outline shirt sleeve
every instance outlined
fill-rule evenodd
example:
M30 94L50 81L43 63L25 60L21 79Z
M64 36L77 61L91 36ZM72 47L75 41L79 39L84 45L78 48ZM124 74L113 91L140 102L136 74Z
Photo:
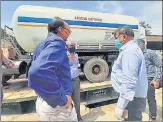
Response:
M56 107L57 104L61 106L66 105L67 103L67 98L62 85L59 83L58 78L56 74L56 71L57 69L63 61L66 54L66 53L63 42L55 40L44 49L41 52L37 58L37 59L32 62L32 65L29 71L28 80L29 78L32 82L32 84L29 83L29 86L36 90L37 92L41 94L41 97L45 98L50 105L54 107Z
M79 62L78 58L78 55L76 53L75 56L74 62L77 66Z
M70 66L77 65L78 65L79 61L78 60L78 56L79 55L75 54L75 58L73 60L69 60L70 64Z
M155 75L153 80L160 82L162 79L162 64L161 57L158 56L160 55L158 55L152 50L150 50L150 57L154 66L156 67L156 70Z
M74 66L73 65L74 60L70 60L69 58L69 62L70 66Z
M121 108L125 108L130 100L131 101L132 101L135 95L137 82L138 80L138 76L139 68L141 63L139 55L140 55L138 51L137 50L135 51L126 51L123 53L122 62L123 79L122 80L121 91L119 100L118 105Z

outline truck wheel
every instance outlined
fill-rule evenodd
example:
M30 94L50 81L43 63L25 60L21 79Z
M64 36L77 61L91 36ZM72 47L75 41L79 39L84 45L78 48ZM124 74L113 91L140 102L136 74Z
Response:
M105 81L107 77L109 72L109 68L108 65L105 60L104 60L100 58L93 58L89 60L85 63L84 68L84 72L87 79L91 82L101 82Z

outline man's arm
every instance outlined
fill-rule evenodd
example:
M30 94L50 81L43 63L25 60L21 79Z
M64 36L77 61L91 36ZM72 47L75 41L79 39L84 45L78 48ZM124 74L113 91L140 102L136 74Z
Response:
M29 71L29 75L28 76L30 81L31 79L32 83L31 85L29 81L29 86L36 90L37 92L41 94L41 97L45 98L50 105L54 107L57 105L57 104L62 106L67 104L67 99L66 95L62 86L59 82L56 73L57 68L58 68L64 59L65 53L65 49L64 45L62 41L60 41L56 40L52 42L43 50L42 50L40 54L35 61L32 62L32 65Z
M79 63L78 59L78 55L76 54L75 53L72 59L70 58L69 58L70 66L74 65L75 63L75 65ZM69 57L70 55L71 55L70 53Z
M122 93L121 91L119 99L118 102L118 104L117 104L119 108L123 109L127 107L128 102L133 100L136 90L137 80L138 82L138 76L139 68L141 61L140 62L139 52L135 51L125 51L123 56L122 59L122 64L123 78L121 88Z
M156 67L156 70L155 75L153 80L159 82L162 80L162 64L161 57L158 57L160 56L156 54L155 51L151 50L150 51L150 57L154 66Z
M75 62L78 66L79 62L78 55L76 52L75 56L76 58L75 57Z
M78 65L79 61L78 59L78 55L76 53L74 56L73 63L76 65Z
M73 66L74 59L71 59L70 54L69 57L69 62L70 66Z

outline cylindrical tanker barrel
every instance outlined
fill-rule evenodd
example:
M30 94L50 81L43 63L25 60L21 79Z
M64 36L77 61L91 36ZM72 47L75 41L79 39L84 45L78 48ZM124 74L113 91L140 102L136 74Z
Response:
M23 61L14 61L13 64L14 62L14 67L12 68L7 68L4 66L2 66L2 80L3 84L7 82L5 81L8 81L13 75L18 77L23 74L26 73L27 62Z
M19 74L20 75L26 73L26 71L27 63L24 61L14 61L15 67L14 67L16 70L15 74Z
M14 67L12 68L6 68L5 66L1 67L3 68L3 72L4 76L6 73L8 76L8 74L12 75L10 74L19 75L26 73L27 62L23 61L14 61L13 64L14 62Z
M135 36L139 36L138 30L139 28L139 24L135 17L130 16L113 14L105 13L94 12L77 10L66 9L60 8L56 8L37 6L30 6L24 5L17 8L13 16L13 18L12 22L14 34L19 45L27 52L33 52L33 51L38 43L45 38L46 38L48 32L47 29L47 25L53 18L57 16L64 20L65 21L70 25L72 31L71 38L74 42L79 43L92 43L90 44L97 43L103 43L114 44L113 37L115 29L122 26L130 26L133 30L134 28Z

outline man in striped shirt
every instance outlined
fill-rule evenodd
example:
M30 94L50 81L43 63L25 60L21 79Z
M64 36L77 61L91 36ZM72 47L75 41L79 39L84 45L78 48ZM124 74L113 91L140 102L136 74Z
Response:
M159 88L159 85L162 79L162 64L161 57L155 53L155 51L148 49L146 49L146 45L144 40L142 39L138 39L137 42L139 46L142 50L146 61L147 74L148 80L148 89L147 98L149 106L149 113L150 111L149 116L150 120L156 120L157 112L157 108L155 96L155 89Z

